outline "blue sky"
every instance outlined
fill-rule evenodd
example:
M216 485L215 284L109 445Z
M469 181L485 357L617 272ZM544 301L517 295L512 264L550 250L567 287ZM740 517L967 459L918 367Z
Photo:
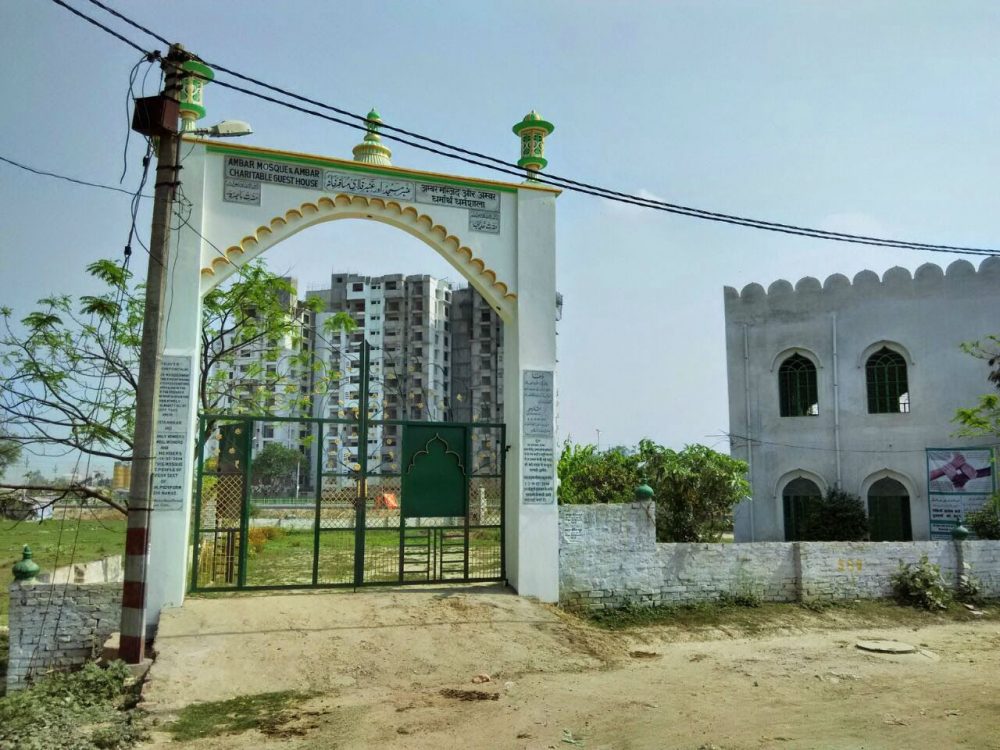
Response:
M546 147L551 169L560 175L692 206L792 223L927 242L997 247L995 174L1000 148L996 133L1000 4L989 2L703 2L305 2L107 2L204 58L358 113L377 107L388 122L499 157L518 157L511 126L534 107L557 126ZM584 442L633 443L645 435L675 447L696 441L726 447L716 436L728 427L721 287L813 276L951 262L955 257L830 243L701 222L565 192L558 205L558 274L566 305L559 331L561 430ZM48 1L9 0L0 6L0 92L5 102L0 154L40 168L117 185L125 143L127 75L139 54ZM96 257L119 257L128 227L128 197L32 176L0 163L0 302L24 313L43 294L89 292L82 268ZM299 235L267 256L274 270L295 274L304 288L321 286L334 268L369 273L397 271L456 274L424 246L401 232L366 222L335 222ZM210 85L206 124L231 117L251 121L257 145L348 157L358 133ZM395 165L485 176L489 172L391 143ZM151 48L156 43L82 0L66 0ZM135 184L141 148L132 139L126 188ZM148 207L140 223L148 234Z

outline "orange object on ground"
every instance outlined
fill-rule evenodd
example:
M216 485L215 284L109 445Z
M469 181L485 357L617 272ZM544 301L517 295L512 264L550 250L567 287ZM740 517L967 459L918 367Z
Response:
M383 492L377 497L374 505L375 509L384 509L395 510L399 508L395 493L389 492Z

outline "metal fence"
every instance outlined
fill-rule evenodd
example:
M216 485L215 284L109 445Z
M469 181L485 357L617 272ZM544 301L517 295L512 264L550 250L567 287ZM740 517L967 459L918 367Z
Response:
M323 587L504 580L505 576L504 545L504 473L506 434L503 424L374 420L359 418L292 418L207 414L200 417L190 586L193 591ZM413 437L450 435L449 454L459 455L449 480L465 494L454 515L424 514L406 480L414 465L413 455L425 456L430 450L412 451L408 466L403 464L403 449ZM436 466L429 462L432 493Z

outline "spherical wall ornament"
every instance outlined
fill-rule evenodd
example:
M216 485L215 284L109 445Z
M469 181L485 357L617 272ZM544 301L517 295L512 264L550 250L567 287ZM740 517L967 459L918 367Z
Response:
M21 560L13 565L12 570L15 581L29 581L35 578L40 571L38 564L33 561L30 547L26 543L23 547Z

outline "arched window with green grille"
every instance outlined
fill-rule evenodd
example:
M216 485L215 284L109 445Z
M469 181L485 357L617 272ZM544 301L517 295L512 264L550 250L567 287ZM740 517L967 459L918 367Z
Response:
M910 402L906 362L902 355L886 347L883 347L867 359L866 368L868 413L907 413L910 409Z
M780 410L780 417L812 416L818 415L818 394L816 366L809 359L797 353L784 360L778 370Z

